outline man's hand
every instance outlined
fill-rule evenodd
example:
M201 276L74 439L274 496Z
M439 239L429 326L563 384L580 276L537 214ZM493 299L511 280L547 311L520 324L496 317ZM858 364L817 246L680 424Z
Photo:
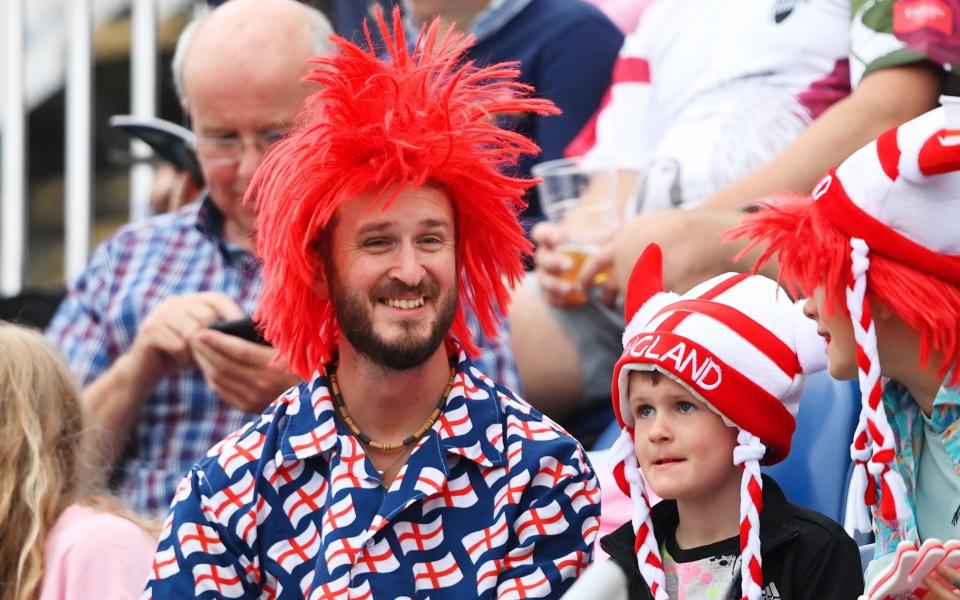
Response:
M260 413L285 390L301 380L288 372L286 360L274 360L277 352L271 347L257 344L213 330L205 329L191 335L189 341L192 351L209 387L228 404L248 414Z
M152 311L141 324L129 354L132 364L146 383L154 385L166 374L172 370L191 367L196 364L189 340L191 335L217 321L242 318L244 314L241 308L225 294L218 292L202 292L167 298Z
M569 307L573 305L568 297L577 293L583 294L584 290L576 279L571 277L570 272L574 267L574 260L568 255L557 250L567 239L567 234L560 225L548 222L540 222L531 230L531 236L537 247L535 258L536 270L538 281L542 295L549 303L561 307Z
M600 302L611 308L615 307L620 288L616 279L612 274L614 262L614 254L618 243L618 237L602 247L598 252L587 258L582 267L578 278L580 287L585 290L599 285L601 289Z
M193 367L196 361L188 340L191 335L216 321L240 318L245 316L239 306L225 294L217 292L203 292L170 297L162 301L141 323L131 348L117 359L112 366L83 390L82 399L93 415L98 427L91 428L90 450L96 462L102 462L106 468L115 464L136 425L143 402L148 398L162 378L175 369Z

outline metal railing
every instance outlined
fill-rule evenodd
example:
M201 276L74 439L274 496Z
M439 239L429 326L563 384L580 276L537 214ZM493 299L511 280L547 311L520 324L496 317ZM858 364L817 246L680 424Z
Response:
M92 128L93 102L93 68L92 37L94 6L92 0L64 0L66 13L65 74L66 95L65 124L64 278L70 282L82 272L89 254L94 170ZM28 59L25 43L27 24L24 0L2 0L3 79L0 83L3 98L2 135L0 215L0 296L14 296L21 292L24 284L28 231L26 204L28 195L27 182L27 106L25 88L25 65ZM157 31L160 0L125 0L131 9L131 113L138 116L154 116L156 112L157 82ZM144 161L136 161L131 168L130 197L130 219L146 217L153 174L152 166ZM150 151L141 141L131 145L131 152L135 158L149 157ZM167 0L168 5L186 3Z
M0 295L13 296L21 290L25 263L26 225L25 215L26 173L24 63L24 0L7 0L3 4L3 21L4 67L3 94L2 169L0 173L2 180L2 204L0 210Z

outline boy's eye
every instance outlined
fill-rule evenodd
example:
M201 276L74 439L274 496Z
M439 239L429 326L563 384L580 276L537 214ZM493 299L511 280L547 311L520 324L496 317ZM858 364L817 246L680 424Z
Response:
M636 418L648 418L652 416L655 412L652 406L646 405L640 405L634 410Z
M678 403L678 408L679 412L684 413L688 413L692 412L696 410L696 406L689 402L682 401Z

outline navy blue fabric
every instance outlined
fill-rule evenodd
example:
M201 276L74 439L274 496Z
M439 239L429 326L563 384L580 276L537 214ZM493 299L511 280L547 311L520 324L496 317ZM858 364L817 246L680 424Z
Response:
M458 354L456 381L451 387L440 418L422 438L388 489L357 439L337 416L325 372L290 390L259 418L218 445L182 481L160 539L146 596L154 598L371 598L462 599L559 598L589 563L598 526L600 492L594 472L580 446L554 423L479 371L463 353Z
M529 175L532 164L563 157L565 148L579 132L598 108L611 80L612 69L623 41L623 34L598 8L581 0L532 0L529 5L499 30L481 40L469 53L469 57L481 65L505 61L520 61L520 80L535 87L538 97L545 97L556 103L564 113L560 116L550 117L520 115L505 124L535 140L543 149L539 156L521 158L518 169L520 174ZM540 220L542 214L534 190L527 198L530 205L524 216L530 221Z

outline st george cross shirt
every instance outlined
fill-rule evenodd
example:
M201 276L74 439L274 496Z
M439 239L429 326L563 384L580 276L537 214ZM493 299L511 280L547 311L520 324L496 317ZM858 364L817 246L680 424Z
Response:
M145 597L162 598L481 598L560 597L589 562L598 527L600 493L596 477L581 447L567 433L507 389L492 382L460 352L453 384L439 419L420 441L388 490L371 461L336 413L326 374L317 372L312 380L288 391L259 418L219 443L181 482L164 528Z

